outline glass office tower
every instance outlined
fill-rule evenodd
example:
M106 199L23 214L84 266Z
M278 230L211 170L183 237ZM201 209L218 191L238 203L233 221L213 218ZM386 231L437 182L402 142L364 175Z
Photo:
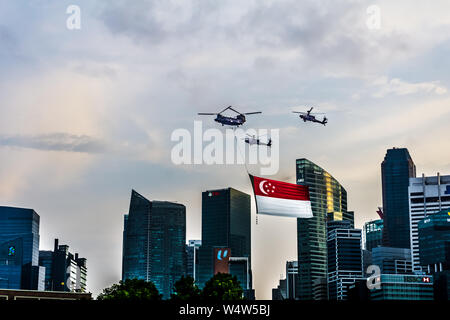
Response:
M39 255L39 227L40 217L33 209L29 209L0 206L0 288L11 289L23 289L44 290L44 284L45 268L39 267L38 263Z
M186 236L186 210L184 205L170 202L150 201L133 190L131 197L129 212L124 218L122 279L140 279L153 282L165 299L170 298L174 285L186 272L186 254L185 250Z
M347 212L347 194L344 188L330 174L320 167L307 159L298 159L296 162L296 170L297 184L306 185L309 187L310 197L313 214L313 218L305 219L301 218L297 219L297 232L299 276L297 294L297 298L301 300L313 300L313 282L317 279L326 279L327 275L327 244L326 225L328 218L335 220L350 220L353 227L353 212Z
M250 195L231 188L207 191L202 193L202 245L199 251L199 267L198 284L201 288L214 274L214 248L230 248L231 254L230 261L230 274L236 275L246 293L251 295L252 288L251 269L251 218ZM241 261L246 260L246 263L241 263Z
M382 190L384 217L383 238L383 246L402 248L410 248L410 233L409 210L409 194L408 190L409 184L409 178L416 177L416 169L410 154L406 148L395 148L387 150L384 160L381 165L382 179Z

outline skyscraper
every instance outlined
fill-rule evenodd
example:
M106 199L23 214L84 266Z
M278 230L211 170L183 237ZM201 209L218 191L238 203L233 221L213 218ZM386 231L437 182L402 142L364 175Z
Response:
M53 251L39 251L39 265L45 267L45 290L50 291L82 292L86 292L87 280L87 272L86 259L78 257L78 253L73 254L69 252L69 246L65 245L59 245L58 239L55 239Z
M21 289L44 290L44 283L45 267L39 267L39 230L40 216L32 209L28 209L2 206L0 209L0 288L9 289Z
M313 282L317 279L327 279L327 245L326 224L328 219L337 220L349 220L353 226L353 212L347 212L347 194L345 189L330 174L320 167L307 159L296 159L296 172L297 184L305 185L309 186L311 205L314 217L307 219L297 219L297 231L299 276L298 287L296 291L298 299L305 300L313 300Z
M169 298L175 284L186 272L186 254L185 250L186 236L186 210L184 205L170 202L150 201L133 190L131 196L129 212L124 218L123 251L122 279L140 279L154 282L157 288L164 298Z
M450 175L442 176L438 173L437 176L424 177L425 175L419 178L410 178L409 183L409 190L410 230L410 239L412 254L413 267L415 271L421 271L421 265L419 257L419 231L418 225L421 220L428 216L445 209L450 208Z
M387 150L384 160L381 165L382 181L382 190L384 217L383 238L383 246L403 248L410 248L410 233L409 210L408 188L409 184L409 178L416 176L416 169L410 154L406 148L395 148Z
M328 300L347 300L347 295L348 287L357 281L363 279L362 242L362 233L360 229L352 229L350 221L346 220L340 221L328 221L327 226L328 281Z
M250 196L233 188L206 191L202 193L202 245L199 250L199 268L198 283L201 288L214 274L215 264L214 249L221 248L227 248L231 251L229 272L233 275L236 275L246 293L251 295L252 288L251 269L251 219Z

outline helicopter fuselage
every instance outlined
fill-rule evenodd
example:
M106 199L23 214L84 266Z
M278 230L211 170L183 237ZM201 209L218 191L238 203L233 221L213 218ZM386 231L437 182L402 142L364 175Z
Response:
M322 120L318 120L314 115L306 114L302 114L299 116L304 122L308 122L307 121L319 123L325 125L327 122L325 118Z
M244 115L238 115L235 117L224 116L219 114L218 114L216 118L213 120L215 121L222 124L222 125L239 126L244 124L246 120Z

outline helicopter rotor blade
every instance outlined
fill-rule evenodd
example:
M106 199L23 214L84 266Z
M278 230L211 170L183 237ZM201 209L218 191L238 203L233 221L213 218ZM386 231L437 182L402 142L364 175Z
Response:
M260 114L263 112L246 112L248 113L244 113L244 115L251 115L256 114Z
M243 115L242 113L236 110L230 106L226 109L224 110L227 110L228 109L233 111L234 112L238 114Z
M198 115L217 115L217 113L198 113Z

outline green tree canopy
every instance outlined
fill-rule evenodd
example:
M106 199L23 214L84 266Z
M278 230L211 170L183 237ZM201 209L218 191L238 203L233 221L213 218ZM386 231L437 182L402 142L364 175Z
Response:
M118 282L120 284L115 284L108 288L104 289L102 293L96 298L99 300L125 300L142 301L157 300L161 300L162 296L158 291L156 287L153 282L147 282L143 280L133 279L126 279L128 280Z
M215 275L210 279L206 282L202 292L202 297L206 300L243 300L243 291L238 280L236 276L233 276L229 274L219 273Z
M188 276L186 277L182 276L174 285L174 294L171 296L173 300L197 300L199 299L201 294L201 290L199 289L195 283L195 281L192 277Z

